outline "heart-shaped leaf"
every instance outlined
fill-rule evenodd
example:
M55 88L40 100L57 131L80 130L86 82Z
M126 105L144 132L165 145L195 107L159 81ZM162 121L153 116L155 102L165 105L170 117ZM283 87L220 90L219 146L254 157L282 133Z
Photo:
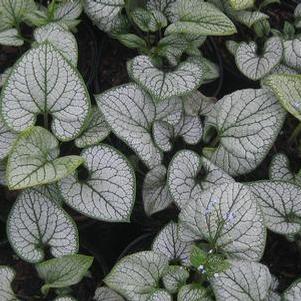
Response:
M253 301L266 300L271 283L271 276L267 267L260 263L240 260L232 260L230 269L218 274L210 281L217 301L238 301L236 300Z
M23 189L23 188L55 182L65 177L74 171L79 165L83 163L83 159L78 156L67 156L58 158L59 154L59 143L53 135L45 129L40 127L34 127L20 134L9 156L7 166L7 177L8 185L11 190Z
M287 301L296 301L300 300L301 296L301 279L299 279L294 282L293 283L283 294L283 298L280 300Z
M171 261L180 263L184 265L189 265L189 259L193 244L188 242L182 242L179 238L178 227L177 223L171 222L165 226L159 233L153 242L152 249L154 252L163 254Z
M186 284L186 281L189 277L189 273L187 269L181 266L173 265L174 266L170 266L168 270L164 276L163 276L162 280L165 288L172 294L177 293L180 288L181 287Z
M13 28L12 29L8 29L0 32L0 45L9 46L20 46L24 44L24 42L20 36L19 35L17 30Z
M166 208L172 203L172 199L167 187L166 178L166 168L162 165L158 165L147 173L144 180L143 187L143 201L145 212L149 215L151 215L162 210Z
M153 137L154 141L158 148L164 152L168 152L171 151L172 147L172 140L174 137L174 130L173 126L168 123L164 121L155 121L153 125Z
M97 107L93 107L90 116L89 122L87 122L87 126L79 137L75 139L75 145L79 148L83 148L98 144L100 142L104 140L110 133L110 129L104 118L104 117Z
M129 221L135 198L135 176L134 172L124 156L113 148L107 145L98 145L85 149L80 155L84 160L84 165L89 175L85 179L81 179L79 175L72 175L63 179L60 184L61 191L66 203L73 208L83 214L96 219L107 221Z
M121 296L111 289L107 287L100 287L95 290L94 300L97 301L124 301L124 300Z
M46 25L38 28L34 32L34 37L37 42L40 43L47 41L57 48L66 59L70 61L73 66L77 66L78 56L78 48L76 40L72 33L66 30L61 26L55 23L50 23Z
M205 288L197 284L190 284L188 285L182 286L178 293L177 300L180 301L201 301L199 300L205 301L209 301L213 300L211 298L207 296L207 293Z
M301 75L275 74L268 76L264 81L264 85L268 86L274 93L281 104L287 111L300 120L301 120Z
M245 259L255 261L260 260L264 250L265 244L266 230L264 226L262 213L260 208L254 200L252 192L246 187L238 183L229 183L216 186L214 186L202 192L199 197L191 200L180 213L180 222L184 223L196 233L200 233L200 238L208 240L209 244L225 252L229 257Z
M255 3L254 4L254 0L229 0L229 2L232 8L236 10L244 10L244 9L253 7Z
M11 151L16 140L18 136L18 135L10 130L2 120L2 118L0 118L0 160L3 160Z
M277 233L284 234L293 234L301 230L301 226L299 220L301 217L301 191L300 187L290 183L275 181L276 182L268 181L259 181L251 184L250 187L255 197L263 212L265 225L271 230Z
M228 17L224 14L214 5L210 3L196 0L178 0L173 7L173 15L172 19L173 23L166 28L165 34L195 34L207 36L208 35L230 35L236 33L236 29L234 25Z
M265 89L244 89L225 96L215 105L215 109L216 117L211 119L218 134L219 144L216 148L204 150L204 154L209 157L212 162L223 169L231 175L237 175L249 172L256 168L263 160L272 146L282 126L285 116L285 112L281 107L272 93Z
M81 281L86 274L93 262L93 257L77 254L72 255L68 255L42 262L37 264L36 267L39 277L43 279L45 283L42 288L42 292L47 293L50 288L64 288L76 284Z
M247 77L253 80L258 80L262 78L266 75L281 61L283 52L283 46L281 38L277 37L272 37L266 41L263 51L262 55L257 55L257 46L255 42L250 42L249 44L245 42L240 43L237 49L235 57L236 63L240 71Z
M284 41L284 49L283 60L286 65L292 68L294 68L300 70L301 70L301 38L296 38L296 39Z
M53 256L57 257L68 254L76 253L78 250L78 235L76 226L72 219L54 202L37 191L33 190L25 190L18 198L12 208L7 221L7 235L14 250L23 260L34 263L38 262L44 259L44 247L50 247L50 251Z
M149 298L148 297L147 301L171 301L173 300L171 295L165 290L161 289L160 289L158 290L157 290L151 294Z
M90 104L89 95L82 79L80 75L53 45L46 42L26 52L23 56L14 66L1 94L1 113L4 120L11 129L19 132L27 129L34 125L38 114L43 114L45 125L47 124L47 114L51 114L52 120L51 128L56 137L62 141L73 140L81 131L88 114Z
M144 252L139 252L125 257L115 265L110 273L104 280L104 281L108 286L116 291L126 298L132 301L147 301L153 292L158 286L159 280L167 270L168 266L168 260L164 255L156 253L152 251L146 251Z
M97 26L102 30L108 32L112 31L114 27L120 16L121 11L125 5L125 0L84 0L84 8L85 12Z
M152 124L156 116L156 111L154 103L149 95L142 90L135 84L129 84L112 89L100 95L95 96L99 107L109 125L114 133L131 147L149 168L152 168L161 163L162 156L159 150L154 144L152 140L151 133Z
M171 97L176 96L184 95L198 88L202 81L203 72L201 64L191 60L188 60L179 64L175 70L167 72L161 70L156 67L148 56L144 55L140 55L129 61L127 66L129 75L131 78L145 89L158 101L164 100Z
M3 301L18 301L18 300L15 296L13 291L11 287L11 284L15 277L15 273L14 270L7 266L0 266L0 299Z
M202 190L210 188L212 186L230 182L234 182L234 180L222 170L211 163L205 158L200 156L192 151L188 150L184 150L178 152L173 158L168 169L168 182L169 190L173 199L180 208L185 208L187 202L188 202L195 196L200 194Z

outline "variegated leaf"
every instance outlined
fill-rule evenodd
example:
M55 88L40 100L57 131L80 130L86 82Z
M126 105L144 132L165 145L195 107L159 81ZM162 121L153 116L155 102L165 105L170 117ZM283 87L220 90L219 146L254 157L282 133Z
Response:
M85 215L99 220L120 222L123 221L129 221L135 198L135 175L133 170L123 155L109 145L98 145L86 149L80 154L85 163L84 165L88 172L88 178L83 180L78 177L80 176L75 174L61 180L60 184L60 188L65 201L69 206Z
M195 233L200 232L200 237L208 241L211 245L225 252L231 258L237 258L255 261L259 261L264 251L265 243L266 231L263 220L263 216L260 208L254 200L255 199L250 189L238 183L228 183L206 189L198 198L190 200L180 214L180 221L192 229Z
M230 269L218 274L210 281L217 301L235 301L239 300L250 301L255 301L266 300L269 290L271 282L271 276L267 267L260 263L240 260L232 260Z
M293 234L301 230L301 226L299 222L301 215L301 191L300 187L290 183L277 181L274 182L270 181L258 181L250 184L250 188L255 196L257 201L261 208L264 215L264 220L266 227L277 233L284 234Z
M162 279L164 287L166 288L168 292L172 294L177 293L180 288L184 285L185 285L187 280L189 277L189 273L187 269L181 266L173 265L169 267L169 268L165 275L164 275Z
M165 209L172 203L172 199L167 187L166 178L166 168L162 165L158 165L147 173L144 180L143 187L143 202L145 211L149 216L155 213Z
M250 28L257 22L261 21L262 20L268 19L269 17L268 15L258 11L247 11L243 10L235 13L235 18L236 20Z
M184 150L177 153L172 160L168 169L168 182L169 190L173 199L181 209L185 208L186 204L194 197L200 194L202 190L208 189L212 186L230 182L234 182L234 180L222 170L214 165L205 158L201 157L192 151L188 150Z
M293 283L283 294L283 296L282 300L285 301L296 301L300 300L301 296L301 279L299 279L294 282Z
M281 38L277 37L273 37L266 41L263 51L262 55L257 55L257 46L255 42L248 43L244 42L240 43L237 49L235 56L236 63L240 71L247 77L253 80L259 80L265 76L281 61L283 52L283 46Z
M9 76L12 69L10 66L9 68L8 68L1 74L0 75L0 87L1 89L4 85L6 81Z
M37 191L53 201L56 202L57 205L62 206L64 200L61 194L58 183L56 181L55 183L43 185L36 186L32 188L33 190Z
M79 148L83 148L98 144L100 142L104 140L110 133L110 129L108 125L105 120L103 115L98 108L99 107L93 107L91 112L89 121L87 122L87 126L79 137L75 139L75 145Z
M159 233L153 242L152 249L154 252L164 254L172 263L176 262L185 265L189 265L190 263L189 259L190 255L193 245L191 242L183 242L179 239L178 228L178 224L174 223L175 222L171 222L165 226Z
M177 0L148 0L147 3L147 7L148 9L152 9L160 11L165 15L168 17L170 15L170 11L172 7L173 3L177 2L175 1Z
M45 129L40 127L32 127L32 128L20 134L12 149L8 159L7 169L7 173L6 173L9 189L14 190L55 182L72 173L79 165L83 163L83 159L78 156L69 156L59 157L59 143L53 135Z
M301 70L301 38L296 38L292 40L288 40L283 42L284 46L284 50L283 59L284 63L288 66L296 69Z
M104 280L105 284L126 298L132 301L147 301L151 295L158 286L159 280L167 270L168 266L168 260L164 255L156 253L152 251L146 251L144 252L139 252L125 257L115 265L110 273Z
M19 135L15 133L10 130L3 121L1 117L0 118L0 160L3 160L11 152L13 145L15 142L18 136Z
M254 6L255 2L254 0L228 0L233 9L238 10L243 10L247 8L250 8Z
M95 96L99 107L109 125L114 133L131 147L148 167L152 168L161 163L162 155L159 150L154 144L152 140L151 133L152 124L156 116L156 110L155 105L150 96L134 84L129 84L117 87L102 94Z
M121 11L125 5L125 0L84 0L84 8L85 12L97 26L102 30L108 32L112 31L116 23L120 17Z
M55 202L35 190L25 190L18 198L12 208L7 221L7 232L10 243L14 250L23 260L34 263L44 260L44 247L50 247L50 251L53 256L58 257L68 254L72 254L78 252L78 235L75 223Z
M78 301L74 298L69 296L65 296L61 297L57 297L56 299L53 300L56 301Z
M272 146L282 126L285 116L285 112L281 107L272 93L266 89L244 89L225 96L215 105L215 111L216 115L213 122L218 133L219 143L217 147L212 149L204 149L204 154L209 157L212 162L223 169L231 175L237 175L244 174L253 170L260 164L267 154Z
M282 74L274 74L267 77L264 81L264 85L268 86L274 93L278 100L285 109L294 116L300 120L301 120L301 75L297 74L296 75Z
M298 74L298 70L297 72L296 70L285 65L281 63L280 63L271 70L271 74Z
M208 35L230 35L236 33L236 29L234 25L228 17L220 11L217 7L210 3L197 0L178 0L173 7L172 18L173 23L166 28L165 34L195 34L207 36Z
M111 289L107 287L100 287L96 289L95 294L93 299L96 301L124 301L124 299L117 293Z
M11 284L15 277L15 273L13 269L7 266L0 266L0 297L1 301L18 301L11 287Z
M9 46L20 46L24 44L24 42L22 38L19 35L17 30L13 28L12 28L0 32L0 45Z
M1 94L1 113L4 120L11 129L19 132L27 129L34 125L38 114L44 114L45 124L47 120L46 115L51 113L52 119L51 129L58 139L65 141L73 139L80 133L88 114L90 103L89 95L80 74L70 64L52 45L47 42L26 52L23 56L14 66Z
M158 148L164 152L168 152L171 151L172 147L172 141L174 137L174 130L173 126L168 123L164 121L155 121L153 125L153 137L154 141Z
M47 41L53 45L56 49L60 51L60 52L73 66L77 66L78 56L78 49L77 42L73 34L65 29L61 26L55 23L50 23L46 25L38 28L34 32L34 37L37 42L40 43Z
M171 301L173 300L171 295L165 290L161 289L157 289L159 290L154 291L147 300L148 301Z
M203 72L201 64L188 60L179 64L175 70L167 72L161 70L156 67L148 56L144 55L140 55L128 62L128 72L131 78L145 89L158 101L164 100L171 97L176 96L184 95L198 88L202 81Z
M43 279L45 283L42 288L42 293L47 293L50 288L64 288L76 284L81 281L86 274L93 262L93 257L77 254L68 255L57 258L51 259L37 264L36 267L39 277Z
M205 288L198 284L191 284L183 286L182 286L178 293L177 300L180 301L209 301L213 300L211 298L207 296L207 293Z

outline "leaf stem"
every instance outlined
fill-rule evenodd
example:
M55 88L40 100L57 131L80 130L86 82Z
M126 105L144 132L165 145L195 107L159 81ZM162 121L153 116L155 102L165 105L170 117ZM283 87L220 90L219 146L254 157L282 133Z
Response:
M46 111L44 114L44 126L47 130L48 128L48 122L49 122L48 118L48 114Z
M294 130L288 140L289 145L290 144L298 137L301 132L301 123L299 123Z

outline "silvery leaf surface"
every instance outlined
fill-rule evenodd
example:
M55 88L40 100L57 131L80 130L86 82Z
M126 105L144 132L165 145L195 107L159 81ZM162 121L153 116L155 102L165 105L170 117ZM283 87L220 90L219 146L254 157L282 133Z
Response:
M298 301L301 297L301 280L299 279L300 280L296 280L283 294L282 300L285 301Z
M17 299L11 287L11 284L15 277L15 271L11 268L10 267L1 265L0 268L0 297L2 301L19 301L19 299Z
M9 29L7 29L3 31L0 32L0 45L9 46L20 46L24 44L24 42L23 40L19 35L17 30L13 28Z
M124 301L123 297L122 297L117 293L113 290L107 287L100 287L96 289L95 294L93 300L98 301Z

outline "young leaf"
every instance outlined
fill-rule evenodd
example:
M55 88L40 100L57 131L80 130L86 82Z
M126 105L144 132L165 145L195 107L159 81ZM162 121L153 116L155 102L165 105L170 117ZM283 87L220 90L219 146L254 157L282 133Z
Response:
M172 203L172 199L167 187L166 178L166 168L162 165L158 165L147 173L144 180L143 187L143 201L144 207L146 214L151 215L155 213L165 209Z
M180 263L184 265L189 265L189 259L193 244L188 242L182 242L179 238L178 230L178 226L175 222L171 222L165 226L159 233L153 242L152 249L155 252L160 253L166 256L171 262L175 262Z
M281 107L272 93L266 89L244 89L225 96L215 105L215 109L216 115L213 122L218 134L219 140L219 144L211 153L207 153L205 148L203 153L209 157L212 162L223 169L231 175L240 175L251 171L259 165L265 157L273 144L282 126L285 116L285 112Z
M124 45L129 48L137 48L140 50L142 50L147 49L147 45L145 40L134 34L133 34L127 33L129 34L122 34L116 35L116 38Z
M125 5L125 0L84 0L84 8L85 12L97 26L102 30L106 32L112 31L116 23L119 22L120 16L121 11Z
M60 52L72 65L76 67L78 59L78 49L77 42L73 34L66 30L61 26L55 23L50 23L46 25L38 28L34 32L34 37L36 41L40 44L47 41L57 48Z
M256 1L252 0L229 0L231 7L235 10L242 10L253 7L255 3L254 2Z
M0 32L0 45L9 46L20 46L24 44L24 41L20 37L17 30L13 28L12 29L8 29Z
M180 221L192 229L195 233L199 232L201 237L208 241L211 247L219 249L224 252L230 257L256 261L260 260L264 250L265 244L266 230L264 226L262 213L259 206L254 200L252 193L248 188L238 183L228 183L206 189L199 197L191 200L180 213Z
M207 293L205 288L198 284L191 284L183 286L182 286L178 293L177 300L180 301L209 301L213 300L211 298L207 296Z
M173 300L171 295L165 290L161 289L158 289L151 294L147 300L148 301L171 301Z
M145 252L140 252L127 256L122 259L115 265L110 273L104 280L105 284L119 293L126 298L132 301L147 301L153 292L155 288L158 288L159 280L165 273L168 267L168 260L164 255L156 253L152 251L143 251Z
M228 301L245 300L243 301L266 300L271 283L271 276L267 267L260 263L240 260L233 260L231 263L231 267L227 270L214 276L211 280L211 284L217 301L222 301L226 300Z
M16 140L18 136L18 135L10 130L3 121L1 117L0 118L0 160L3 160L11 151Z
M164 100L171 97L184 95L198 88L202 81L203 72L201 64L188 60L179 64L175 70L167 72L161 70L156 67L148 56L140 55L129 61L127 66L129 75L131 78L145 89L158 101Z
M264 81L264 85L268 86L274 93L278 100L285 109L294 116L300 120L301 120L301 75L297 74L298 75L278 74L274 74L267 77Z
M18 132L25 130L34 125L38 114L52 115L52 121L51 128L56 137L63 141L73 140L81 131L89 111L90 103L89 95L80 74L64 58L52 45L47 42L26 52L23 56L14 66L0 96L1 104L1 113L4 120L10 128Z
M9 189L14 190L55 182L65 177L74 171L79 165L83 163L83 159L78 156L67 156L58 158L59 154L59 144L56 138L49 132L45 129L40 127L32 127L32 128L21 133L14 145L8 159L7 168L7 180Z
M86 149L80 154L84 161L84 166L87 170L88 174L87 179L81 179L79 174L72 175L61 180L60 184L60 188L65 201L69 206L85 215L99 220L120 222L123 221L129 221L135 198L135 177L134 172L124 156L109 145L98 145Z
M169 166L167 179L168 181L169 190L173 199L180 208L185 208L186 204L196 195L200 194L202 190L210 188L212 186L235 181L233 179L219 168L215 166L206 159L189 150L184 150L178 152L173 158Z
M110 133L110 129L108 125L105 120L103 115L98 108L99 107L93 106L92 109L89 122L87 122L87 126L78 138L75 139L75 145L79 148L83 148L98 144L100 142L104 140Z
M11 284L15 277L15 273L13 269L7 266L0 266L0 299L3 301L18 301L18 300L15 296L13 291L11 287Z
M301 217L301 191L300 187L290 183L277 181L273 182L269 181L258 181L250 184L250 187L255 197L263 212L265 225L271 230L277 233L284 234L293 234L301 230L301 226L299 221Z
M173 3L174 3L178 0L148 0L147 3L147 8L150 10L157 10L161 12L166 16L168 17L170 14L170 10L172 9Z
M253 80L258 80L262 78L266 75L281 61L283 52L283 46L281 38L277 37L273 37L265 42L262 56L257 54L257 46L254 41L249 43L244 42L240 43L237 49L235 56L236 63L240 71L247 77Z
M283 294L283 296L282 300L285 301L296 301L300 300L301 296L301 280L299 279L297 279L288 289L287 288Z
M161 163L162 155L158 149L153 143L151 135L151 128L156 116L156 109L154 103L149 95L142 90L135 84L128 84L123 86L117 87L101 94L95 96L99 107L109 125L114 133L131 147L149 168L152 168Z
M186 281L189 277L189 273L187 269L181 266L173 265L174 266L170 266L168 270L162 279L164 286L167 290L169 293L173 294L177 292L180 288L181 287L186 284Z
M42 288L42 293L47 293L50 288L63 288L79 283L86 274L93 262L93 257L77 254L72 255L68 255L42 262L37 264L36 267L39 277L43 279L45 283Z
M93 300L98 301L124 301L124 300L121 296L111 289L107 287L100 287L96 289L95 294Z
M76 253L78 250L78 235L75 223L57 204L47 197L35 190L25 190L18 198L12 208L7 221L7 234L12 247L15 251L23 260L34 263L38 262L44 259L44 247L50 247L50 251L53 256L58 257L63 255Z
M301 70L301 38L296 38L292 40L288 40L283 42L284 46L284 50L283 59L284 63L288 66L294 68L298 70Z
M174 15L172 20L176 22L168 26L165 32L166 35L173 34L195 34L207 36L208 35L230 35L236 33L236 29L234 25L228 17L220 11L217 7L210 3L196 0L178 0L174 6L173 15Z

